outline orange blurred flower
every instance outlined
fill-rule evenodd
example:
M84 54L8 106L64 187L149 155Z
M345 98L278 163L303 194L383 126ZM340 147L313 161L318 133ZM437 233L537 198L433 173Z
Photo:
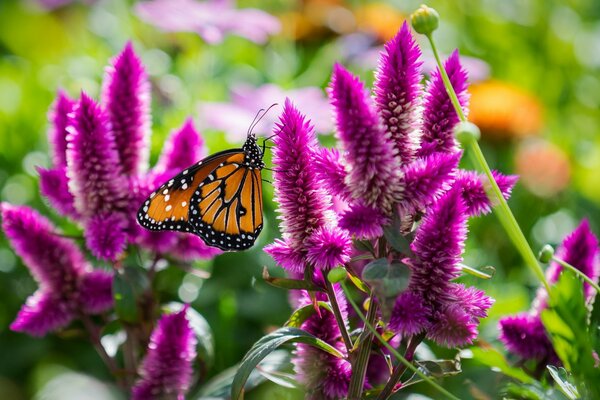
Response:
M401 27L406 17L395 8L383 2L371 3L359 7L354 10L354 14L356 19L357 29L374 34L381 42L386 42L394 37Z
M539 134L542 127L542 107L539 101L532 95L515 86L503 82L490 80L482 83L472 85L469 90L471 94L471 102L469 114L469 120L479 126L484 137L490 139L500 139L521 138Z
M559 193L566 188L569 183L571 176L571 170L570 163L565 152L557 146L544 140L539 140L529 140L521 143L515 155L515 166L517 174L520 175L520 182L529 190L533 193L541 197L551 197Z

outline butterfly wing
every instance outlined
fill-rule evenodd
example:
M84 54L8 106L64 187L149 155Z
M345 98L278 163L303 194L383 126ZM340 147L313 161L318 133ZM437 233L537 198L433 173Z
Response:
M149 196L139 209L137 216L138 223L147 229L156 231L171 230L186 232L194 232L193 228L189 223L189 208L192 196L198 185L202 182L224 161L236 154L244 154L238 149L217 153L205 159L183 171L162 185Z
M245 154L237 154L231 156L208 175L191 197L189 221L195 231L208 245L217 247L223 250L243 250L249 248L253 245L263 226L262 203L262 187L261 172L259 168L253 168L244 164Z

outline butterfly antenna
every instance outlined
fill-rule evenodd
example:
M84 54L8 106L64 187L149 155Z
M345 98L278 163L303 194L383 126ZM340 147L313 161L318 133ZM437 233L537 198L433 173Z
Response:
M265 110L263 109L259 110L248 131L248 135L253 135L252 132L253 130L267 113L274 107L278 105L278 103L274 103Z

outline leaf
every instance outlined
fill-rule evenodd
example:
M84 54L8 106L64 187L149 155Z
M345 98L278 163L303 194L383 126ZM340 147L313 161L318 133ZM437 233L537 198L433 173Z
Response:
M365 293L369 294L371 290L370 289L362 280L351 271L348 271L348 276L349 278L356 288Z
M214 363L214 339L211 327L203 316L197 311L191 307L189 307L186 314L191 327L194 331L197 339L197 344L196 348L198 354L197 358L204 363L203 368L206 370ZM183 308L183 304L176 302L170 302L163 307L170 312L178 312Z
M547 364L547 368L550 374L553 379L558 385L562 393L566 396L571 400L579 399L579 394L576 387L568 381L568 372L562 367L558 368Z
M389 263L388 259L381 258L373 261L366 265L363 271L362 276L363 280L370 285L372 289L379 301L384 318L388 319L394 306L395 301L398 294L407 288L409 280L409 270L407 266L398 262Z
M140 317L139 309L137 301L141 298L144 292L148 290L150 284L146 272L142 267L136 266L126 266L115 274L113 285L113 295L115 303L115 311L118 317L123 321L131 323L138 322Z
M533 378L526 374L523 370L514 367L509 364L504 355L494 348L488 345L488 346L472 347L460 353L462 358L468 358L462 355L463 352L467 351L471 353L473 360L477 361L494 369L508 376L518 380L524 383L533 383Z
M429 376L439 378L456 375L462 372L460 360L458 358L454 360L438 360L416 361L416 363L420 371ZM415 384L424 381L418 374L413 374L409 379L403 382L403 387Z
M491 279L494 275L496 271L493 266L485 266L479 269L476 269L469 266L462 264L458 264L461 268L462 272L482 279Z
M315 308L313 304L309 304L295 310L287 321L283 326L290 327L294 327L299 328L308 318L316 313ZM317 304L318 306L323 308L332 313L333 312L329 303L322 301L318 301Z
M234 378L231 390L231 398L235 400L243 398L243 394L246 382L248 378L259 362L281 345L288 343L302 343L307 344L324 351L338 358L343 358L343 355L335 348L322 340L303 330L291 327L285 327L277 330L262 338L256 342L244 357Z
M246 381L245 388L248 392L266 381L269 374L273 375L285 370L288 370L290 366L290 357L289 352L282 350L275 350L264 358L250 375ZM226 400L230 398L232 383L239 366L238 364L223 371L215 376L202 387L195 396L188 397L198 400Z
M388 243L394 250L407 256L412 256L413 253L410 247L410 240L406 237L400 232L400 227L399 222L395 222L390 225L384 227L384 236Z
M362 240L354 239L353 242L353 247L358 250L361 251L368 252L371 254L375 254L375 250L371 242L366 240Z
M268 271L267 267L264 267L262 276L265 281L269 284L276 287L286 289L302 290L315 291L324 291L326 290L307 280L300 280L284 278L271 277Z

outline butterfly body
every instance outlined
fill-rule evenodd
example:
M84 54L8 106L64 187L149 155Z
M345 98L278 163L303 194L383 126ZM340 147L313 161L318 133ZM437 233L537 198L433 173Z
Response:
M155 231L171 230L192 233L202 238L206 244L225 250L244 250L251 247L263 228L262 203L262 184L261 171L264 167L263 152L257 143L254 135L249 135L241 149L226 150L212 155L191 166L163 184L148 197L138 211L137 220L144 228Z

